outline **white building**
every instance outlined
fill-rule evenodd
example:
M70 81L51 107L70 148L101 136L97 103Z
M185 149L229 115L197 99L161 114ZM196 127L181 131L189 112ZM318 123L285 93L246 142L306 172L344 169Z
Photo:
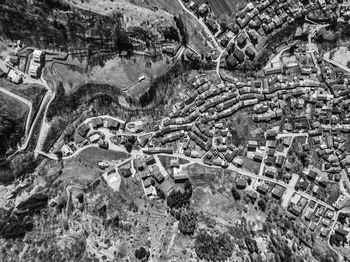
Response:
M33 60L32 60L30 65L29 70L28 72L31 77L35 78L39 78L41 73L41 64L38 63Z
M63 155L64 156L68 156L73 154L73 152L71 148L67 145L64 145L61 150L61 151Z
M100 140L100 135L99 134L95 134L89 137L90 143L94 143L98 142L99 138Z
M34 50L33 55L33 60L36 62L41 64L42 60L44 56L44 52L40 50Z
M23 79L22 78L18 73L11 69L9 72L7 78L8 76L8 79L14 83L19 84L21 83Z

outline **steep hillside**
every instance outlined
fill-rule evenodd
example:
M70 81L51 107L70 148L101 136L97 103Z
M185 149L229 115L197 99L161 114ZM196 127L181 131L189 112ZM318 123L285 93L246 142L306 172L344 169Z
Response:
M131 50L131 44L125 30L121 26L120 16L117 12L110 16L105 16L90 12L74 8L61 2L52 0L48 1L38 0L31 1L19 0L3 0L0 6L0 32L3 37L13 40L21 40L26 44L41 48L54 49L58 47L66 49L71 48L83 48L90 47L88 49L108 47L114 50Z

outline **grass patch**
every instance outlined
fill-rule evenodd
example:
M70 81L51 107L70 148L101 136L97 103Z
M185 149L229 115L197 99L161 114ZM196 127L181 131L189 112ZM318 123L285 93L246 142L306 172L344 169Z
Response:
M100 176L104 172L99 169L97 165L98 161L103 160L108 161L124 159L130 156L124 152L109 150L104 150L97 147L93 148L87 148L78 155L71 159L64 161L64 165L63 172L61 179L64 180L70 180L79 183L88 183Z
M19 96L32 102L33 109L31 117L31 121L34 119L40 107L41 102L44 96L45 96L46 90L44 86L42 86L35 84L25 85L23 84L17 85L8 81L8 80L0 78L0 86L5 89ZM2 93L1 91L0 94Z
M87 148L81 152L78 156L74 157L74 161L78 160L80 162L84 162L82 163L97 165L97 162L101 160L110 161L123 159L129 157L129 154L128 154L124 152L111 150L105 150L97 147L93 148L89 147L91 148Z
M261 163L259 163L249 158L244 158L243 167L242 165L243 169L246 169L254 173L254 174L258 174L260 169Z

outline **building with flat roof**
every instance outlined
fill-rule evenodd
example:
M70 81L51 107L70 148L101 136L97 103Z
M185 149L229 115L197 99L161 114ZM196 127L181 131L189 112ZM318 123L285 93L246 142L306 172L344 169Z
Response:
M182 171L183 172L181 172L174 174L174 180L176 184L179 183L184 183L189 180L187 173L186 173Z
M33 55L33 60L38 63L41 63L44 57L44 52L40 50L34 50Z
M29 67L28 73L31 77L35 78L39 78L41 74L41 65L38 63L32 60Z
M8 74L7 76L10 81L16 84L19 84L23 82L22 76L21 76L14 70L11 69Z

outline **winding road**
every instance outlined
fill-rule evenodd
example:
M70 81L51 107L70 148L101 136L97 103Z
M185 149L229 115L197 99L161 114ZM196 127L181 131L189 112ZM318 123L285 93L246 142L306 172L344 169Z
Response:
M44 121L46 118L46 113L50 104L54 98L54 93L46 82L43 78L39 79L35 79L31 78L28 74L22 72L8 65L0 58L0 67L5 68L9 67L23 77L23 82L29 84L36 84L46 87L47 91L41 102L40 106L32 123L30 121L33 109L32 108L32 102L29 101L5 89L0 87L0 91L15 98L29 106L30 110L27 118L26 127L26 138L24 143L11 155L7 158L11 158L19 152L25 150L28 146L30 139L32 136L37 122L41 116L44 109L45 109Z

